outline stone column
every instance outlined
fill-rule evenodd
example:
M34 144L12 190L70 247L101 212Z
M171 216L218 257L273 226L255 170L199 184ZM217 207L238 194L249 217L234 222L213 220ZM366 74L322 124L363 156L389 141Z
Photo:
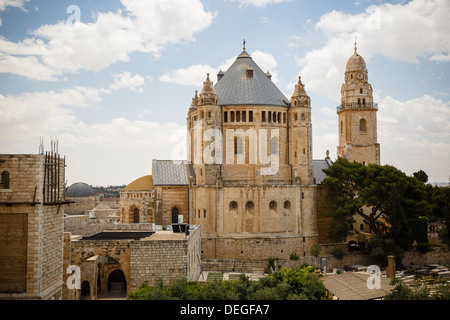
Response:
M386 269L386 277L390 278L394 278L396 273L395 258L394 256L388 256L388 265Z

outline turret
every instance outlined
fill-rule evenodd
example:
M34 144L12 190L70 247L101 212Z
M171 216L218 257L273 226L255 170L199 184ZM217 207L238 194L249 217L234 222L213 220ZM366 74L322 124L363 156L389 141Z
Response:
M300 76L290 101L291 106L289 110L289 132L290 148L289 161L292 167L292 177L293 183L297 178L301 178L301 184L308 185L313 183L312 150L312 134L311 111L311 102L310 98L306 92L305 87L301 80Z

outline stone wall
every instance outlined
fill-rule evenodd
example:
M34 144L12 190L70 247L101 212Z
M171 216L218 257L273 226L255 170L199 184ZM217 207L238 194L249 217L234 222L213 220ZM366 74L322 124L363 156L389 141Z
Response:
M161 278L165 284L171 284L175 279L186 278L190 281L196 281L200 274L200 266L198 258L200 254L200 228L195 228L191 233L186 240L182 239L176 240L152 240L152 236L148 240L134 241L131 246L131 276L131 291L137 290L142 283L146 282L150 285L155 285L158 278Z
M51 201L47 199L45 204L43 194L44 186L45 154L24 155L0 155L0 172L9 171L9 188L0 189L0 220L8 215L20 216L24 219L15 219L13 224L1 224L0 229L0 241L2 249L2 262L0 266L1 281L3 285L1 289L0 298L17 299L60 299L61 295L63 259L62 255L63 239L63 224L64 208L56 202L62 199L65 166L63 160L59 164L59 180L60 184L59 191ZM14 285L20 285L16 288L3 286L11 281L12 278Z
M70 232L74 235L90 236L101 232L106 229L114 228L115 223L120 219L118 218L113 218L97 219L99 218L90 219L88 215L82 215L78 216L66 216L64 219L64 232Z

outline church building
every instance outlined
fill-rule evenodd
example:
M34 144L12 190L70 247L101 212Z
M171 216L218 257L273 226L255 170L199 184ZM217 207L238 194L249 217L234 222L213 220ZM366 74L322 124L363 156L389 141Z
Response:
M121 192L120 211L121 223L134 223L151 222L162 226L176 223L181 215L184 223L201 226L202 242L202 259L230 259L263 260L273 257L288 259L292 255L309 256L312 244L327 242L327 219L321 213L323 207L323 188L320 184L325 177L323 170L332 165L328 153L323 160L313 160L312 126L311 119L311 101L300 76L290 99L286 98L272 81L270 73L262 70L243 47L244 49L227 71L219 71L215 85L208 73L200 91L196 91L187 113L187 159L181 161L153 160L152 175L137 179ZM373 103L372 88L368 81L368 74L364 60L357 52L355 46L355 54L348 60L342 92L341 104L338 108L339 137L338 156L368 164L380 162L380 149L377 139L376 119L377 105Z

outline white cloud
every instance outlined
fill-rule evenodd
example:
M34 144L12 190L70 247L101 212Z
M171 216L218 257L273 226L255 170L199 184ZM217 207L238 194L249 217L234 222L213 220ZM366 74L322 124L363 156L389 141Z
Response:
M185 154L186 138L186 126L175 123L161 123L140 120L132 121L122 118L113 119L109 121L89 124L79 120L74 113L75 108L82 108L91 107L102 100L103 95L111 93L107 90L85 87L75 87L57 91L23 93L19 95L0 95L0 149L5 153L28 153L32 150L38 151L39 138L41 135L48 146L49 137L57 137L59 144L59 151L67 157L67 163L66 176L70 183L78 181L85 181L92 184L106 185L110 184L127 183L145 174L149 174L152 158L160 158L178 160ZM114 174L107 173L114 170Z
M43 25L30 33L32 37L16 43L0 38L0 72L7 72L38 80L55 80L57 76L67 73L74 73L82 70L99 71L118 61L128 61L130 53L138 51L151 54L158 59L165 46L194 40L194 34L200 32L209 26L215 17L215 13L205 12L201 0L174 0L169 2L162 0L147 1L133 0L122 0L125 11L98 13L95 23L88 23L78 22L71 26L62 21L52 25ZM27 69L21 65L28 65Z
M0 0L0 11L5 11L5 10L8 6L13 7L19 8L24 10L23 6L24 4L25 3L31 1L29 0Z
M340 87L343 81L346 62L353 53L353 44L356 35L358 40L358 51L364 58L366 62L376 55L382 55L388 58L408 63L418 63L420 58L443 62L449 61L450 43L450 21L448 17L450 10L450 2L443 0L414 0L404 4L386 4L368 7L365 12L357 14L347 14L337 11L333 11L322 16L315 26L316 31L322 31L327 37L325 45L321 48L310 51L296 61L302 69L300 73L305 80L312 92L322 94L333 100L339 100Z
M409 174L423 169L429 176L431 181L447 181L450 168L450 101L444 101L425 95L418 98L402 102L388 96L382 99L379 104L378 119L378 139L381 145L381 162L391 164Z
M210 73L210 79L215 82L215 79L211 77L217 74L219 70L218 68L215 68L205 64L201 65L193 65L183 69L178 69L170 71L165 73L160 77L160 81L170 83L189 86L200 86L206 78L207 73Z
M0 11L5 11L7 7L13 7L21 9L24 11L26 11L24 7L23 7L25 3L31 1L29 0L0 0ZM2 25L2 21L0 17L0 26Z
M170 83L189 86L193 86L200 87L206 78L206 74L209 73L211 81L216 82L216 78L215 77L220 70L226 72L235 61L237 57L232 57L221 63L217 68L206 64L196 65L192 65L188 67L169 71L163 74L159 79L160 81ZM251 55L253 59L260 67L265 72L269 71L272 75L272 82L278 82L278 74L276 70L277 62L272 54L259 51L254 51Z
M142 76L137 74L131 77L131 73L127 71L125 71L122 73L113 75L114 79L113 83L110 87L111 90L119 90L124 88L128 88L132 91L144 92L142 86L145 85L145 78Z
M281 3L285 2L289 2L292 0L232 0L230 1L237 2L235 1L239 2L241 8L242 7L247 6L264 7L268 5L278 4Z

